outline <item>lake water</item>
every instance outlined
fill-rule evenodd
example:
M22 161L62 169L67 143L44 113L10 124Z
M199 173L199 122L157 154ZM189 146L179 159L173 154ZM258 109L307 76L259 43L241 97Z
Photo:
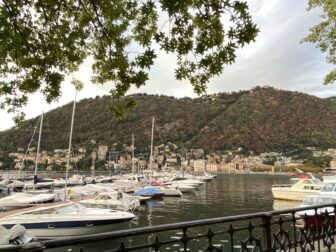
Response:
M236 215L266 211L269 211L279 207L283 209L292 207L298 204L297 202L276 201L274 202L271 191L272 184L280 184L289 183L289 178L283 175L279 176L254 174L219 174L217 178L211 182L208 182L193 193L185 194L180 198L172 198L168 197L161 201L150 201L148 206L141 206L140 210L135 212L137 217L130 222L115 226L115 230L151 226L162 224L210 218ZM109 242L101 242L99 243L83 244L81 247L86 251L106 251L112 244ZM78 251L78 246L65 249L55 249L51 251Z

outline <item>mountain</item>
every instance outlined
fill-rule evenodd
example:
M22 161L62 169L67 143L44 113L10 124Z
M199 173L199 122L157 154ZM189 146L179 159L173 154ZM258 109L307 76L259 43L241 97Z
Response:
M92 147L92 139L98 144L126 143L130 145L132 132L135 137L135 144L138 150L146 150L150 144L151 126L151 117L155 117L155 129L154 138L155 144L171 142L178 144L182 144L186 147L201 148L208 150L233 149L239 147L258 152L275 150L282 151L287 149L311 146L326 148L336 146L336 103L334 98L323 99L302 93L279 90L269 87L257 87L251 90L228 93L220 93L213 95L207 95L194 99L142 94L131 95L137 100L137 107L133 110L128 112L125 118L120 120L114 119L109 109L111 98L107 96L81 100L77 104L73 140L75 146ZM59 148L67 148L68 142L72 104L70 103L45 114L44 119L41 146L42 150L51 150ZM27 147L38 118L34 118L24 122L21 127L0 132L0 149L6 152L15 150L19 147Z

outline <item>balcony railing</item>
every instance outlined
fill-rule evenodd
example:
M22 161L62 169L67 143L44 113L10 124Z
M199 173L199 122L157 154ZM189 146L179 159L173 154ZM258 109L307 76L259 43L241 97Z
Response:
M124 252L129 251L261 251L332 251L335 240L335 227L336 205L327 204L311 207L305 207L286 210L265 212L228 217L216 218L184 222L103 233L99 234L79 236L74 238L66 238L42 241L38 241L20 246L8 246L0 247L0 251L43 251L55 248L62 248L65 252L67 247L72 247L71 251L87 251L87 245L91 243L102 245L94 251Z

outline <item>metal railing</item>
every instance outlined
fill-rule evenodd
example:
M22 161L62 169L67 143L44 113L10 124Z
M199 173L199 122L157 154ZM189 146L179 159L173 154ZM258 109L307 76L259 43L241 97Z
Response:
M215 218L139 228L97 234L34 242L19 246L6 246L0 247L0 251L45 251L49 249L63 248L65 252L68 246L76 246L72 251L87 251L86 245L92 243L104 243L104 247L94 251L124 252L129 251L250 251L275 251L332 251L335 240L336 229L335 227L336 205L327 204L311 207L304 207L286 210L265 212L228 217Z

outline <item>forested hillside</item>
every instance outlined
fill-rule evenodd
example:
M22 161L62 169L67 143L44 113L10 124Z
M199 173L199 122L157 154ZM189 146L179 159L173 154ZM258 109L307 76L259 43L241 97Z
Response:
M132 132L135 137L135 144L138 150L144 150L150 145L151 119L155 116L155 144L169 141L189 147L202 148L209 150L232 149L239 147L258 152L313 146L324 148L336 147L336 105L333 98L323 99L301 93L279 90L268 87L257 87L252 90L229 93L221 93L214 95L209 95L194 99L141 94L133 95L137 102L137 107L126 115L124 119L114 119L109 109L110 97L100 97L82 100L77 103L73 140L74 146L92 146L92 139L98 144L126 143L130 145ZM44 114L42 141L41 145L43 150L52 150L58 148L66 148L68 144L72 104L68 104ZM7 152L15 150L19 147L27 147L38 118L25 121L22 127L0 132L0 149Z

